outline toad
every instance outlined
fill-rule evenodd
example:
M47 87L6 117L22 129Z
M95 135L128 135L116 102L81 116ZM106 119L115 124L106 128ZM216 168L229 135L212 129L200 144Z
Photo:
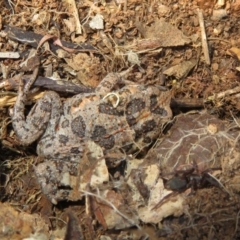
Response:
M41 187L44 194L55 203L60 200L78 200L80 196L72 195L73 189L76 189L77 181L79 178L79 168L85 149L86 142L92 141L102 148L106 161L108 156L112 165L117 158L111 158L111 156L123 156L140 151L153 143L158 137L162 129L162 125L172 117L172 113L170 106L171 94L167 91L163 91L161 87L155 86L148 86L132 83L123 84L124 81L122 75L117 73L109 73L100 83L93 93L85 93L73 96L62 103L58 93L51 91L47 91L44 95L34 106L26 118L24 113L26 98L30 88L34 81L34 77L26 84L21 84L12 117L12 123L15 133L21 144L27 145L37 141L37 155L43 160L34 168ZM115 88L120 82L123 87ZM35 70L35 78L37 75L37 70Z

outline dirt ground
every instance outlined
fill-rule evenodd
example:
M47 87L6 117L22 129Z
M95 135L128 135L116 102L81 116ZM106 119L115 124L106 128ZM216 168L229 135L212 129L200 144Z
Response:
M41 0L37 1L17 0L19 1L0 0L0 88L0 119L1 123L0 162L0 239L99 239L103 240L142 239L240 239L239 215L240 211L240 149L239 145L240 73L240 0L218 0L174 1L167 0L157 1L125 0L73 1ZM140 84L151 84L160 85L169 90L172 97L171 106L174 117L165 127L157 142L151 145L149 151L135 158L131 156L126 157L125 161L114 169L109 169L109 188L99 193L90 190L80 201L64 201L54 204L42 193L33 168L38 162L35 142L29 146L22 146L14 134L9 113L16 100L19 78L27 79L32 72L31 68L24 69L21 64L28 58L30 51L37 49L41 60L39 74L34 86L40 88L31 95L26 111L30 110L34 102L41 97L46 88L59 92L62 100L82 92L91 92L109 72L121 72L128 69L127 80ZM176 166L191 166L190 170L176 169ZM179 184L182 180L187 181L182 188ZM196 163L198 171L192 167Z

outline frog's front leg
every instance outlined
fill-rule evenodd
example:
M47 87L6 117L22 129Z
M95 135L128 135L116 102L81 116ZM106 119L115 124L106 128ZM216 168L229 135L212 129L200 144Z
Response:
M61 109L62 109L61 104L60 98L57 93L53 92L47 92L35 105L31 110L29 114L26 119L24 114L25 104L27 99L27 95L29 92L29 90L34 81L32 79L31 82L26 84L25 87L21 82L19 89L18 95L13 111L12 118L12 122L13 128L18 139L20 140L21 144L26 145L30 144L39 138L43 134L47 127L49 120L54 117L55 119L60 117Z
M71 161L70 158L68 161L64 161L64 159L44 159L44 162L39 163L35 168L35 172L43 193L50 199L53 204L57 204L59 200L60 201L67 200L74 201L81 200L82 194L79 190L80 184L81 183L80 176L80 172L81 167L79 167L79 163L82 157L80 152L79 156L75 156L75 160Z

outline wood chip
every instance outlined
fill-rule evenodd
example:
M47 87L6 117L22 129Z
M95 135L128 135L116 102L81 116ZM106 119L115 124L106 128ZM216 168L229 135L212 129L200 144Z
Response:
M20 54L17 52L0 52L0 58L7 58L16 59L20 57Z

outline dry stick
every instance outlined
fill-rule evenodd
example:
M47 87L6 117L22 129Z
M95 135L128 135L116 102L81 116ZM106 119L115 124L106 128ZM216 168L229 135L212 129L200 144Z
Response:
M211 40L215 40L220 41L230 44L231 46L232 44L230 41L223 39L215 37L211 37L207 39L211 41Z
M236 221L234 234L233 237L237 232L238 228L239 216L240 212L239 210L236 217Z
M127 12L127 0L125 0L124 3L124 12Z
M206 101L211 101L215 99L224 98L226 96L232 95L233 94L240 93L240 87L239 86L232 89L227 90L223 92L221 92L212 96L208 97L209 98L205 101L208 102Z
M76 23L76 34L82 34L81 23L80 23L78 11L76 5L75 0L68 0L69 4L72 6L73 10L73 15L75 19Z
M15 59L20 58L20 56L19 52L0 52L0 58L8 58Z
M211 62L210 61L208 45L207 40L205 29L204 23L203 14L201 10L197 9L198 13L199 22L201 31L202 45L203 50L206 63L207 63L209 66Z

